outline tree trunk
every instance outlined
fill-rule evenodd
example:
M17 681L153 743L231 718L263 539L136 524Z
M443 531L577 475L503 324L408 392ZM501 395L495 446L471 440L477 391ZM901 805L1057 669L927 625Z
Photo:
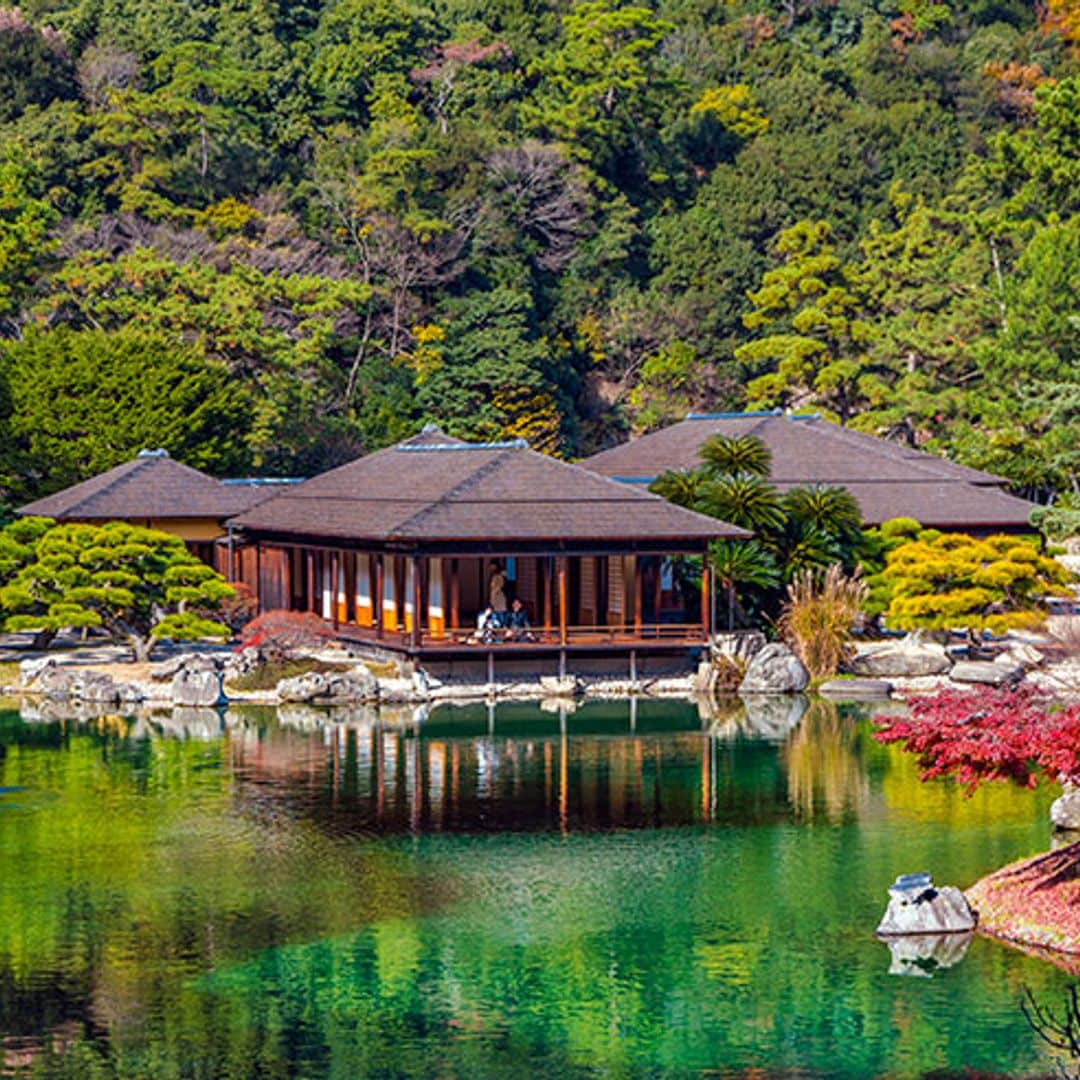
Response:
M42 629L36 632L31 645L31 649L43 651L47 650L55 638L57 633L56 629Z
M156 644L156 640L149 636L143 636L132 633L128 635L128 640L134 654L135 663L145 663L149 661L153 650Z

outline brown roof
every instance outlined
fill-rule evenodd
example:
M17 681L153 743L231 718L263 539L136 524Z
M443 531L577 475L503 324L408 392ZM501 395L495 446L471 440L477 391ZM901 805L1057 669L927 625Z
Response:
M290 488L234 519L231 524L254 531L379 541L475 541L701 540L748 535L734 526L672 505L646 491L613 482L581 468L529 450L523 442L471 444L451 439L434 429Z
M149 518L166 519L206 517L222 520L252 507L274 493L275 486L246 482L222 482L172 459L165 451L142 451L136 458L101 474L20 508L19 514L44 516L62 520L124 520Z
M1002 491L1003 479L911 448L835 425L817 416L792 416L770 412L758 413L690 415L686 420L585 459L582 465L610 478L645 484L667 469L683 470L701 465L699 450L706 438L720 434L731 436L752 435L761 439L772 453L771 480L782 490L804 485L844 486L858 499L865 523L873 525L897 516L911 517L930 527L1026 527L1033 504Z

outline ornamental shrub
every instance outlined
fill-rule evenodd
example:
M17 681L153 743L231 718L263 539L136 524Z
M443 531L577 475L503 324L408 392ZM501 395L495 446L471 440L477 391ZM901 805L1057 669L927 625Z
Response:
M1032 788L1041 772L1063 783L1080 783L1080 705L1060 706L1040 690L1023 684L1015 688L984 688L966 691L944 690L931 697L909 698L910 718L878 717L879 728L873 737L884 744L903 742L907 750L918 755L923 779L950 777L965 785L969 795L985 781L1008 780Z
M850 652L852 629L860 617L868 589L857 572L849 578L838 564L833 564L820 576L809 570L800 572L788 588L788 599L784 606L779 625L781 633L805 666L813 679L827 678L835 674Z
M252 620L241 630L239 648L259 648L270 663L278 663L300 652L320 647L335 638L332 629L323 619L311 612L297 612L280 609L266 612Z

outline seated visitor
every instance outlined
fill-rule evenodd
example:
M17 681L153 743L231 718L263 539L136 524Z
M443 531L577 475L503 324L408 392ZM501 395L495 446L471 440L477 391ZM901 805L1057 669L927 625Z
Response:
M507 638L513 640L535 640L530 630L530 624L526 610L520 599L515 598L506 617Z
M495 640L495 633L499 626L499 619L490 604L479 613L477 620L477 629L473 640L489 643Z

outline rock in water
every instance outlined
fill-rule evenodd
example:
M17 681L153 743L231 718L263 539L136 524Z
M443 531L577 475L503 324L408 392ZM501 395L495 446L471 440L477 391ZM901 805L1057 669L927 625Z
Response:
M1080 787L1066 786L1064 793L1050 807L1050 819L1057 830L1080 831Z
M974 930L976 923L975 915L961 891L953 886L935 887L929 873L901 875L889 889L890 901L876 933L881 936L959 933Z
M751 660L739 689L739 694L765 694L798 693L805 689L809 682L809 674L801 662L787 645L780 643L773 643L766 646Z
M277 685L277 694L280 701L285 702L307 702L324 695L327 688L327 679L319 672L309 672L295 677L282 679Z
M174 675L171 685L171 698L174 705L196 707L211 707L227 703L222 687L222 676L220 672L209 670L190 670L183 668Z

